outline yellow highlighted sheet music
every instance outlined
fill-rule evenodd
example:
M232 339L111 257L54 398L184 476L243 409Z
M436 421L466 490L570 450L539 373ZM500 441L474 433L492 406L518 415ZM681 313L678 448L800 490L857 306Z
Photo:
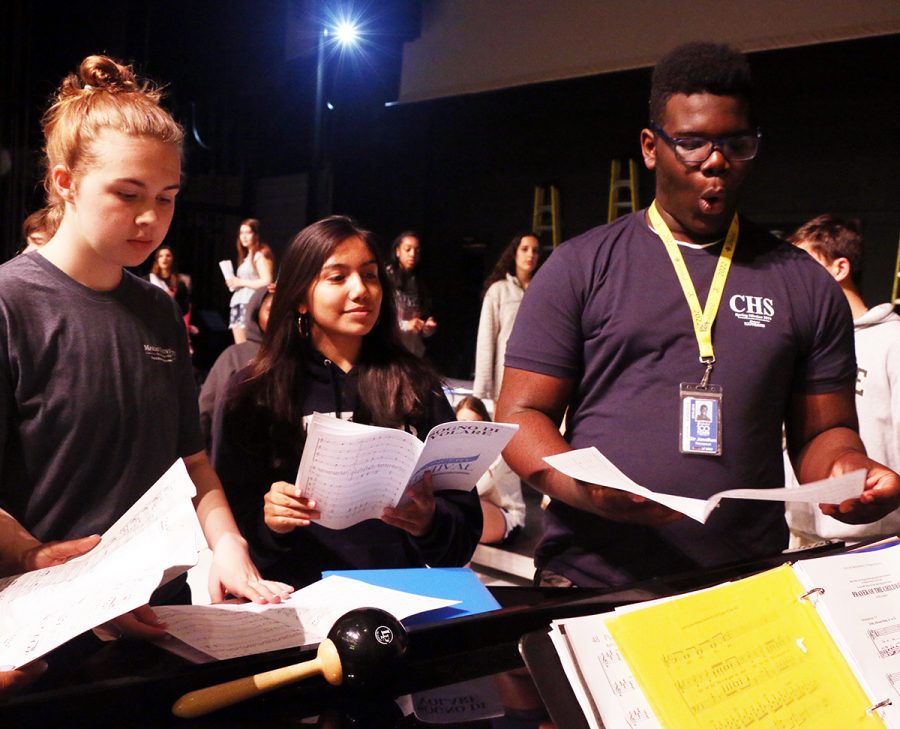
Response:
M745 727L778 727L806 729L885 727L878 715L867 711L872 705L811 603L800 597L806 591L790 567L786 565L755 576L607 619L608 628L662 725L667 728L738 729Z

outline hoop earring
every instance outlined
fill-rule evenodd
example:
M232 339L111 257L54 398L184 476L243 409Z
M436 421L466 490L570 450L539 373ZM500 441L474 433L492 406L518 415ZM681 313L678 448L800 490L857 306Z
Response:
M310 322L309 313L299 314L297 318L297 328L300 335L303 339L308 339L310 335Z

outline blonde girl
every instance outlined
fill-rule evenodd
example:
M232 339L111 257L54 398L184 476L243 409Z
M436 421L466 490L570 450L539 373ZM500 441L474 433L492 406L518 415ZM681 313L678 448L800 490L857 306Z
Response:
M213 554L209 588L213 601L232 593L259 602L278 601L290 588L261 580L237 528L218 479L206 457L199 428L196 398L184 326L172 299L164 291L124 270L142 263L165 239L181 180L182 129L160 105L160 91L136 79L131 68L102 55L85 58L78 73L67 76L44 117L47 204L61 215L59 229L41 249L19 256L0 269L0 503L42 542L102 533L132 505L179 456L197 488L194 507ZM119 630L152 637L162 631L147 608L119 619ZM189 601L189 590L182 578L156 591L154 602Z

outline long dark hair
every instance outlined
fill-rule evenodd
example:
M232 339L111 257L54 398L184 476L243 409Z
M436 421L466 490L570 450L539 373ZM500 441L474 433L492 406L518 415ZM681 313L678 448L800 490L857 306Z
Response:
M507 274L516 275L516 265L515 260L517 250L523 238L532 237L538 241L538 245L540 248L540 239L537 233L529 232L520 232L515 235L503 251L494 267L486 279L483 286L482 293L482 299L486 294L488 289L496 282L505 279ZM535 269L535 273L540 266L542 261L539 257L538 263Z
M158 248L154 254L151 269L151 273L162 279L161 267L158 262L160 252L167 249L172 255L173 260L170 269L170 275L173 285L177 285L179 279L176 260L174 255L174 251L171 246L164 244Z
M256 427L244 427L244 432L257 432L260 437L268 437L280 453L298 455L302 447L302 404L307 363L314 347L298 330L298 307L305 302L325 263L339 245L351 238L361 238L377 262L378 276L383 292L380 314L374 328L364 336L358 359L354 366L358 373L358 402L353 418L358 422L391 427L399 427L430 414L431 396L442 388L439 377L427 364L407 351L401 343L391 286L374 235L346 216L331 216L304 228L292 240L284 255L262 345L247 378L229 399L229 408L245 410L248 414L266 412L263 418L274 424L267 433L259 433Z

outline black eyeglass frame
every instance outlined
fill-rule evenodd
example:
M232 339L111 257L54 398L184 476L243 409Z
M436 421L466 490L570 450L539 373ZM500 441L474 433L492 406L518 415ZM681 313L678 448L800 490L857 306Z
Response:
M714 138L701 136L677 137L670 137L658 124L650 123L650 129L658 135L672 148L673 152L681 163L692 166L699 166L705 163L715 150L719 149L730 162L739 161L750 161L758 155L761 144L762 136L761 130L757 129L755 133L749 133L730 135ZM686 160L678 150L678 146L685 143L698 140L711 145L706 158L698 161ZM729 149L731 140L752 138L756 140L756 147L752 155L748 157L737 157L727 151Z

